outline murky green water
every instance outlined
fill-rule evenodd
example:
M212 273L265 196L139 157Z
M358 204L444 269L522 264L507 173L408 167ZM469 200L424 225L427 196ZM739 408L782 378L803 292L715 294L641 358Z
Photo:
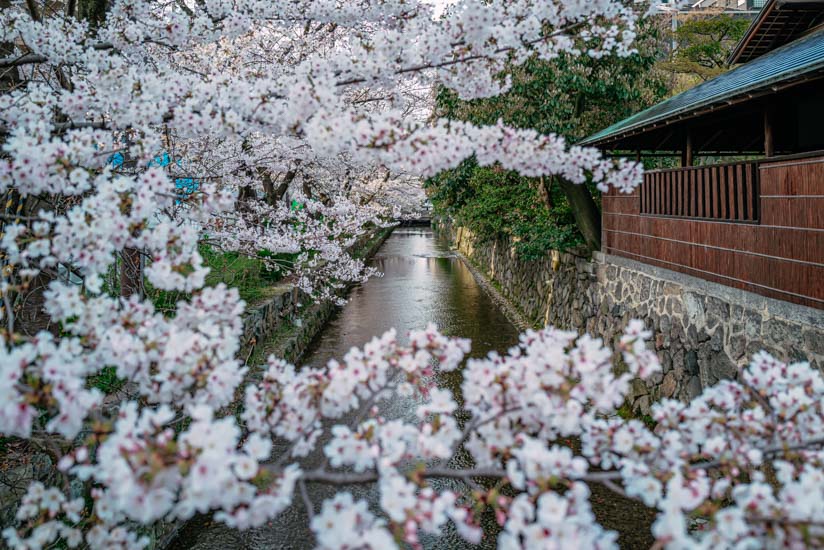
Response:
M302 363L308 365L321 365L332 358L341 358L352 346L361 346L373 336L394 326L403 340L407 331L425 327L428 322L434 322L445 334L472 338L472 356L482 356L492 350L503 352L516 343L518 332L479 286L469 271L428 228L402 228L396 230L373 259L373 264L385 274L353 290L346 306L335 316L316 341ZM240 532L206 521L194 523L181 534L174 547L204 550L236 548L265 549L296 549L313 548L314 544L303 505L298 502L264 528ZM395 398L381 404L382 415L390 418L413 417L416 403L408 399ZM469 547L451 530L443 538L422 540L425 547L450 549ZM317 511L323 499L332 495L334 490L314 485L309 491ZM369 487L353 487L346 489L373 504L377 502L377 490ZM440 384L456 390L461 382L459 372L439 380ZM317 464L323 458L317 454L308 461ZM482 547L494 547L494 540L485 540ZM455 465L459 467L466 458L458 457ZM463 487L454 484L453 489L460 491Z

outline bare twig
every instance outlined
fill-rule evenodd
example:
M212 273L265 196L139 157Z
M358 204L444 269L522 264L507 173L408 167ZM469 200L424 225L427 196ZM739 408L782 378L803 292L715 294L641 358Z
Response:
M6 310L6 324L8 333L10 336L14 334L15 325L15 321L14 314L9 295L8 289L4 288L2 298L4 306Z
M618 485L611 480L607 479L604 479L599 482L605 487L610 490L620 495L625 498L632 498L625 492L623 488Z
M494 50L491 54L476 54L436 63L425 63L404 68L399 69L395 71L396 76L430 69L441 68L474 61L490 59L492 55L506 53L515 50L517 46L508 46ZM557 30L547 35L528 41L522 42L518 47L532 46L578 29L584 25L582 21ZM347 80L341 81L336 84L338 86L344 86L366 82L365 78L354 78ZM454 48L463 44L455 43Z
M107 123L100 121L92 122L94 121L75 122L71 121L69 122L64 122L54 123L53 126L57 131L63 131L75 129L83 129L87 128L98 129L108 129ZM9 128L4 125L0 125L0 134L6 134L9 132Z
M772 457L786 452L790 452L799 450L803 450L824 445L824 438L819 438L793 445L777 445L773 447L770 447L762 451L763 457ZM723 465L723 462L719 460L715 460L705 462L697 463L692 466L692 470L703 469L711 469L719 467Z
M333 472L321 469L303 473L301 479L310 482L332 485L359 485L373 483L379 480L379 474L374 471L360 473L354 472ZM421 472L420 476L424 478L437 478L460 479L464 480L477 477L494 478L506 478L506 472L499 468L487 468L457 469L445 467L431 467Z
M301 496L305 506L310 523L314 516L314 509L306 487L305 481L302 479L298 481L298 484Z

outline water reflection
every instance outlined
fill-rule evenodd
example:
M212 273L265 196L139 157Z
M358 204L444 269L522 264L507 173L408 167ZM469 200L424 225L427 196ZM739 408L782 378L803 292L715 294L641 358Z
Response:
M428 322L434 322L446 334L472 338L472 356L482 356L493 350L504 351L517 342L517 331L478 285L469 271L428 228L403 228L395 231L371 262L385 274L353 290L349 301L330 322L305 357L303 364L317 366L333 358L341 358L352 346L360 346L373 336L393 327L397 329L400 339L404 341L409 330L425 327ZM309 530L306 513L301 504L297 503L268 526L245 532L234 531L217 524L203 524L187 532L176 547L205 550L233 548L270 549L274 548L293 549L313 548L313 539ZM415 401L396 398L380 405L384 416L391 418L414 416ZM469 548L452 530L439 540L427 539L422 541L427 548ZM372 487L347 487L358 498L365 498L373 504L377 502L377 491ZM323 498L331 496L334 491L325 487L312 487L312 499L318 509ZM454 374L439 380L440 384L458 390L461 376ZM317 464L322 458L316 454L308 462ZM482 547L494 547L494 540L486 540ZM467 461L465 457L458 457L458 463ZM455 485L456 490L464 489Z

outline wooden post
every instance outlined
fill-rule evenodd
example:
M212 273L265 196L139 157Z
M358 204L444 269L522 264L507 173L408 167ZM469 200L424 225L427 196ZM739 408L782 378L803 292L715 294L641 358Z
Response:
M682 152L682 156L681 163L682 167L688 167L693 165L693 146L691 132L688 130L686 134L685 146Z
M771 157L775 155L774 144L774 137L772 119L772 115L769 107L766 107L764 111L764 151L766 157Z

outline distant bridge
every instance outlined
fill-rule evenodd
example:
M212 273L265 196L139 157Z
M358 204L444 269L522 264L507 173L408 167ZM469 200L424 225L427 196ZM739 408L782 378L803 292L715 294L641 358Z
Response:
M432 218L428 216L424 217L414 218L409 218L400 220L400 227L412 227L431 226Z

